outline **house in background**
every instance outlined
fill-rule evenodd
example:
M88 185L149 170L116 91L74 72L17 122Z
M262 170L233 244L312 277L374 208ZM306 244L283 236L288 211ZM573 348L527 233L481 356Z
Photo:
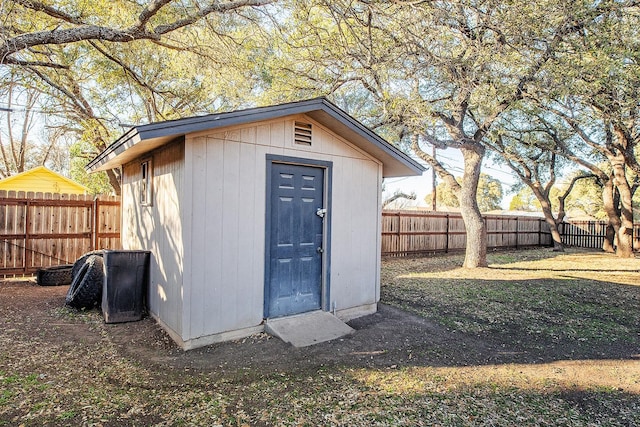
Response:
M44 193L67 194L87 194L90 189L43 166L39 166L24 172L0 180L0 190L10 191L39 192Z
M324 98L150 124L132 128L87 165L88 172L122 167L122 248L152 251L148 304L150 312L184 350L263 331L265 320L320 310L334 313L344 321L377 311L380 287L381 201L382 178L419 175L425 168Z

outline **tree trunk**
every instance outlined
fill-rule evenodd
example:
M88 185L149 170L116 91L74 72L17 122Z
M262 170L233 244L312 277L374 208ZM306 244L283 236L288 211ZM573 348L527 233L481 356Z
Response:
M547 214L543 209L545 220L549 225L552 238L553 242L553 252L564 252L564 246L556 221L551 212Z
M630 186L626 178L625 171L625 163L616 162L613 166L613 183L618 191L620 204L620 225L617 231L617 241L618 245L616 251L617 256L625 258L633 258L633 220L632 195Z
M112 169L107 171L107 175L109 180L109 182L113 189L115 194L119 196L121 193L120 172L121 171Z
M460 193L459 202L466 232L466 249L463 267L468 268L487 267L487 239L486 226L477 203L477 190L483 156L486 149L478 144L472 147L465 147L461 149L464 159L464 173Z
M615 191L612 178L604 182L602 195L603 199L603 206L608 218L608 222L606 229L605 239L603 243L603 248L604 252L615 253L615 238L620 227L620 218L617 211L615 197Z
M616 227L610 222L608 222L605 228L605 235L602 249L608 253L615 253Z
M558 224L561 220L560 215L557 221L554 217L552 211L551 203L547 192L543 193L538 185L531 185L527 184L532 190L534 194L540 203L545 220L549 226L553 242L553 252L564 252L564 247L560 233L558 229Z

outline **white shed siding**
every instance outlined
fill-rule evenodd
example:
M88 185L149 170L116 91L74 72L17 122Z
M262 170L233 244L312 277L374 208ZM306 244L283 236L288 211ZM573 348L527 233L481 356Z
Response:
M332 217L331 270L331 299L339 310L377 302L379 256L377 235L379 206L376 192L379 185L373 185L379 172L379 167L371 162L348 159L334 162L334 175Z
M210 137L187 138L186 151L186 162L187 180L193 183L189 225L184 228L190 230L185 256L190 261L185 275L185 298L190 308L185 313L185 320L189 322L189 329L185 331L185 339L192 339L260 324L262 320L262 280L264 244L264 207L256 201L264 200L264 168L254 166L259 158L265 159L266 149L249 142L237 143L242 138L249 141L255 139L256 130L248 131L225 133L225 139Z
M185 232L184 325L183 339L188 340L259 325L263 317L266 183L266 154L272 154L333 162L331 258L331 300L336 301L339 309L374 303L378 297L380 190L382 178L381 163L315 123L312 147L293 144L293 118L253 124L207 133L187 135L185 146L185 207L184 228ZM303 115L295 119L314 122Z
M380 231L382 170L380 162L372 158L333 133L319 126L314 126L314 139L312 147L293 146L298 152L285 151L286 155L297 157L308 157L332 161L333 165L331 258L330 284L331 288L331 303L335 303L338 310L376 303L379 299ZM298 151L313 152L314 156L306 156Z
M181 219L183 205L181 196L184 192L183 173L184 143L178 142L169 145L123 167L122 204L122 244L124 249L141 250L148 250L152 252L150 271L149 310L173 331L180 334L182 327L181 315L182 309L182 284L184 251L183 246L183 231ZM152 165L152 183L153 197L151 206L140 206L140 160L151 159Z

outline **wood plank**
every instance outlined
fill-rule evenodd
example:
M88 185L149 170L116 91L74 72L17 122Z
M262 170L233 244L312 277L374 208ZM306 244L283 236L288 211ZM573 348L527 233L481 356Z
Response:
M225 243L222 253L222 276L228 284L235 284L231 286L221 286L219 295L221 307L227 314L219 319L223 330L231 330L237 328L239 318L245 316L244 310L250 309L237 302L243 300L243 295L246 291L245 284L238 283L240 263L238 255L240 250L238 239L240 228L240 222L237 214L240 209L240 194L248 190L240 187L240 175L242 171L242 166L240 160L240 144L236 143L241 137L239 132L230 132L224 144L223 150L224 168L224 184L222 188L222 203L220 207L223 213L221 241ZM211 330L211 325L207 323L207 329ZM208 213L211 208L210 203L207 208ZM209 199L209 203L215 202Z
M395 254L405 254L428 253L435 251L462 250L466 242L466 234L460 213L424 212L384 211L382 215L381 252L386 255ZM484 216L487 226L488 246L495 247L548 246L552 242L548 224L541 218L490 215ZM606 224L599 222L580 221L582 222L567 223L560 227L567 245L598 249L602 245ZM448 225L440 229L436 221L448 221Z
M238 235L237 233L238 244L236 256L238 265L237 272L238 287L237 292L240 299L244 295L246 310L242 312L238 312L236 321L240 324L249 324L259 322L255 317L263 305L263 301L254 291L256 283L265 283L261 279L262 275L256 270L255 265L263 265L258 258L264 251L264 242L255 237L264 234L264 208L255 210L255 202L257 189L255 183L259 182L258 175L266 169L265 157L258 158L255 142L256 134L254 127L250 127L251 132L243 131L243 141L250 141L252 144L240 144L238 170L238 180L242 195L237 201Z
M92 197L46 193L2 192L0 196L0 275L23 273L30 273L40 268L74 261L89 248L88 244L94 231L84 221L76 221L80 217L84 217L92 201ZM114 218L119 218L119 198L109 198L109 219L107 223L111 230L104 236L107 243L119 244L119 227L113 228Z
M221 162L222 144L203 137L196 139L189 143L185 151L185 170L187 185L191 185L192 190L187 192L192 201L187 209L191 212L188 242L190 246L186 252L185 267L185 282L184 307L190 313L181 313L185 323L183 327L183 336L192 337L203 336L208 316L214 324L221 315L219 308L217 291L221 285L221 272L211 270L212 264L216 265L220 264L221 229L209 231L210 223L221 210L217 207L223 203L219 190L224 181L209 183L209 178L203 179L217 170L223 175L223 168ZM220 157L215 154L219 149Z

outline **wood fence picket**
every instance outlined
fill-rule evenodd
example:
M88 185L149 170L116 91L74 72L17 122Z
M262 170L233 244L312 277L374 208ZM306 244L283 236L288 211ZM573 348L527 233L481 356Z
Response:
M41 268L55 265L72 263L83 254L93 249L120 249L120 198L115 196L105 196L98 198L86 195L67 195L0 191L0 276L31 274ZM465 250L466 234L460 213L421 211L382 211L382 256L404 256ZM550 246L552 242L548 224L542 218L517 216L485 215L488 248L513 248L543 246ZM559 228L565 244L569 246L598 249L602 247L606 225L605 221L577 221L569 223L562 223ZM634 249L640 249L640 224L634 224Z
M381 251L383 256L406 256L442 252L460 251L465 249L466 241L466 234L461 214L429 211L382 211L382 232ZM505 215L483 215L487 230L487 245L488 249L551 246L552 240L549 227L543 218ZM563 237L563 242L568 246L598 249L602 248L607 223L603 221L577 221L561 223L559 229ZM634 248L640 249L640 224L634 224Z
M104 196L97 198L87 195L70 195L64 194L0 191L0 276L30 274L41 268L56 265L72 263L84 253L96 249L115 249L120 247L120 202L117 196Z

